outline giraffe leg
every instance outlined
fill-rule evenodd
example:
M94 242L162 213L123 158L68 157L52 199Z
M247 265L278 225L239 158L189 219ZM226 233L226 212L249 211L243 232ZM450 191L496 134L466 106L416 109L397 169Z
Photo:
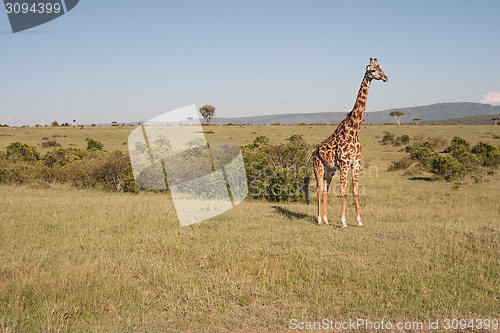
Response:
M324 167L321 161L315 159L314 162L314 171L317 185L318 207L318 218L317 216L318 225L322 225L323 224L321 216L322 215L321 206L321 200L323 196L324 182Z
M359 191L358 184L359 180L360 162L359 160L355 160L352 166L353 189L353 194L355 201L356 216L356 220L358 224L359 227L363 226L363 224L361 221L360 213L359 196Z
M318 205L318 218L317 216L318 225L322 225L323 224L321 216L322 214L322 209L321 209L323 194L323 182L325 181L318 181L317 187Z
M325 178L323 184L323 223L327 225L328 223L327 211L328 193L330 184L332 179L331 175L327 174L327 172L325 172Z
M341 194L341 219L342 227L347 227L345 215L346 202L347 188L347 184L348 166L342 166L340 169Z

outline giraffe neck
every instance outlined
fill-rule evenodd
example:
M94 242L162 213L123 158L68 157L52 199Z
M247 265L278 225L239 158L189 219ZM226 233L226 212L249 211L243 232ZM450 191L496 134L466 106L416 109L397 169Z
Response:
M347 118L349 120L348 123L352 129L356 132L360 129L363 118L366 105L367 98L371 80L365 75L361 84L357 97L356 101L352 110L348 115Z

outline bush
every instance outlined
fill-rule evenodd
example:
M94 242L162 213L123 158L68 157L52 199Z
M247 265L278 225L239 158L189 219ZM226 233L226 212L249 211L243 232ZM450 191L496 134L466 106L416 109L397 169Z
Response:
M263 135L258 135L260 136L257 136L254 140L255 143L264 144L270 143L269 142L269 138Z
M86 156L86 152L78 148L74 148L68 147L70 148L55 148L47 152L42 158L42 159L48 166L52 166L56 164L60 166L63 166L76 160L80 160Z
M469 142L462 138L457 136L456 136L452 139L451 144L451 145L449 149L452 152L458 150L465 151L469 151L470 144L469 143Z
M471 153L463 148L459 148L452 151L451 154L457 161L465 167L467 171L474 172L472 171L477 171L479 166L482 164L479 158L475 155Z
M384 130L384 135L382 139L382 144L386 145L394 142L394 135L389 132L385 131Z
M104 190L115 191L130 191L134 192L138 189L130 183L132 179L131 174L132 171L128 155L120 151L107 152L97 151L90 151L84 159L74 161L66 165L67 174L68 180L72 185L83 188L100 188Z
M294 135L289 138L288 143L278 145L268 144L268 138L263 139L260 135L253 143L242 148L242 153L245 164L247 176L249 194L255 198L265 198L272 201L296 201L303 198L302 185L305 174L305 164L312 147L306 144L300 135ZM259 145L258 141L264 142L267 144Z
M305 142L302 136L300 135L293 135L287 140L290 142L296 142L301 143Z
M58 143L54 140L46 140L48 141L44 141L42 142L42 146L43 148L54 147L61 147L61 144Z
M407 135L403 135L399 137L395 138L393 134L387 131L384 131L384 134L382 140L382 144L386 145L391 144L398 146L402 144L405 144L409 142L410 141L410 137Z
M449 155L445 155L435 154L431 160L430 171L434 174L436 178L445 180L450 181L464 178L465 174L465 167L456 160L456 159Z
M102 151L104 146L103 145L101 142L94 140L90 138L86 138L87 144L87 150L93 150Z
M246 146L247 147L251 149L259 147L259 146L264 144L268 144L269 140L269 138L263 135L258 135L254 140L254 141Z
M6 147L7 151L6 152L6 158L9 159L28 161L32 161L39 160L40 156L35 146L28 146L27 144L23 144L19 142L14 142Z
M303 197L301 190L301 183L303 177L296 177L296 171L292 168L276 168L271 177L269 187L268 195L267 199L273 201L297 201Z
M403 135L398 139L402 142L401 143L405 144L409 142L410 141L410 137L407 135Z
M421 166L426 170L434 174L436 179L454 180L463 178L466 172L473 173L472 177L477 180L482 177L476 173L481 172L481 165L488 166L496 166L500 164L500 153L498 147L486 142L480 142L471 150L469 149L470 145L465 139L455 136L451 141L450 146L443 152L446 154L439 154L433 151L434 146L442 144L442 139L429 139L423 142L421 138L417 138L418 142L406 147L406 152L410 153L410 159L418 161ZM388 171L397 170L406 166L408 162L404 160L398 161L393 161Z
M62 183L69 183L75 186L87 188L91 187L113 191L136 192L138 189L135 183L128 155L120 151L107 152L92 150L86 151L74 148L55 148L49 151L41 158L35 148L15 141L9 145L5 154L0 154L4 157L0 167L0 182L7 183L29 184L57 182Z
M410 158L416 160L425 168L429 168L432 164L432 160L436 157L437 153L433 152L432 149L427 146L422 146L417 149L417 150L410 153Z
M472 148L471 152L477 156L484 166L498 166L500 163L500 153L498 147L495 146L487 142L480 142Z
M23 184L32 183L35 178L36 168L34 168L32 163L26 163L26 161L11 159L3 162L0 168L0 179L2 183L14 183Z
M431 151L434 149L435 145L434 141L432 139L430 140L425 140L427 141L420 140L416 142L412 145L410 146L406 146L405 150L406 152L411 154L414 153L422 148L427 149Z

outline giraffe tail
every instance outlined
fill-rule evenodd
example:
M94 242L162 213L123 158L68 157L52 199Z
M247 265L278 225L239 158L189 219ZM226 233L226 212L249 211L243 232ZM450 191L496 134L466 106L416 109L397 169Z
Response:
M303 189L307 205L308 204L310 203L310 188L309 183L310 185L309 172L309 163L314 153L315 152L311 153L306 163L306 174L304 178L304 182Z

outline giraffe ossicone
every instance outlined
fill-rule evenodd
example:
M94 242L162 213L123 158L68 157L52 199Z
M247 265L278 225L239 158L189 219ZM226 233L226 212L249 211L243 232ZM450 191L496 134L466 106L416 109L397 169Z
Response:
M341 194L341 223L343 227L347 227L345 215L345 198L347 194L347 187L348 169L351 167L353 181L353 195L355 200L356 216L356 220L359 226L364 226L361 221L359 199L359 177L361 153L362 149L358 139L358 133L363 119L369 88L372 80L381 80L387 83L388 79L382 70L376 58L370 58L370 64L366 66L366 70L352 111L348 114L344 120L339 123L335 131L328 138L324 140L310 156L307 162L307 170L308 172L309 162L312 158L317 185L318 205L318 225L328 224L327 213L327 208L328 190L333 176L338 169L340 172ZM307 202L309 203L309 177L307 172L304 182L304 188Z

